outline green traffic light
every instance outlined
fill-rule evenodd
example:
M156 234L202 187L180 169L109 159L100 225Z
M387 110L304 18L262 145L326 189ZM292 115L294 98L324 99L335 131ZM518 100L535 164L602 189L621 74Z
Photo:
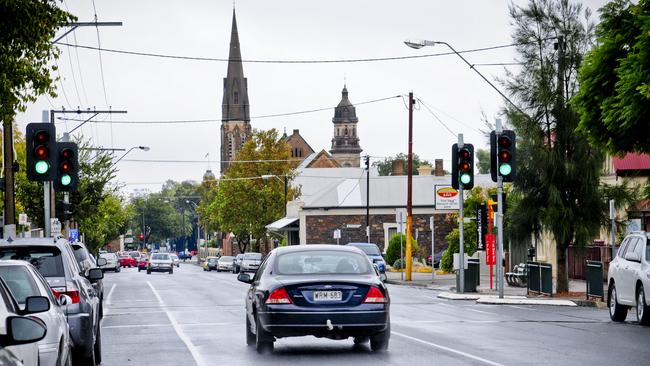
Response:
M460 179L461 183L465 184L469 184L471 180L471 178L469 174L462 174L460 177Z
M50 168L48 162L47 164L47 161L40 160L42 161L37 161L34 167L35 171L39 174L46 174Z
M512 169L511 165L507 163L504 163L499 166L499 173L503 176L511 175Z
M63 174L65 175L62 175L60 180L62 185L65 186L71 185L70 184L72 180L71 176L67 174Z

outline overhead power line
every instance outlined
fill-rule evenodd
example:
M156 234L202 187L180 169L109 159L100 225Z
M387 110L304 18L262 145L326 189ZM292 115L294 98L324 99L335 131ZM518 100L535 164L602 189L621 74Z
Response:
M399 56L387 57L348 59L316 60L263 60L259 59L237 60L238 62L249 63L295 64L311 64L334 63L352 63L367 62L390 61L426 58L450 55L456 54L453 52L443 52L420 55ZM62 45L92 50L96 50L113 53L149 57L172 59L198 61L221 62L226 62L231 61L227 58L218 58L190 56L176 55L134 51L105 48L84 45L61 43L57 43ZM471 49L458 51L458 53L470 53L487 51L518 46L522 43L514 43L512 44L502 45Z

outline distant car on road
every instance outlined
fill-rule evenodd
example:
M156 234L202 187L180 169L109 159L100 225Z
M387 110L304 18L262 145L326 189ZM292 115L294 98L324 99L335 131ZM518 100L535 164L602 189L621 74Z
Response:
M373 243L349 243L346 245L356 247L362 250L377 267L381 277L382 281L386 281L386 263L377 245Z
M218 259L217 264L217 272L224 271L232 271L234 257L230 256L223 256Z
M122 268L129 267L129 268L137 266L137 264L136 260L132 257L130 255L126 254L119 257L119 263Z
M262 254L255 252L244 253L241 264L240 269L241 272L256 272L260 265L262 260Z
M238 275L239 281L251 284L245 299L246 303L245 328L247 345L255 346L259 353L271 349L276 338L312 335L334 339L346 339L353 336L355 344L369 342L372 350L383 351L388 347L390 332L389 310L390 302L387 288L378 277L371 261L360 249L348 246L325 245L279 247L270 252L254 276L244 272Z
M627 235L620 245L616 257L609 263L608 278L608 305L610 318L614 321L621 322L625 320L630 307L635 307L637 320L641 325L650 325L650 277L650 232L638 231Z
M171 253L169 254L172 260L173 265L177 267L180 267L179 258L177 254Z
M169 274L173 274L173 263L171 258L168 253L153 253L150 258L147 268L147 274L151 274L151 272L168 272Z
M119 259L115 253L111 253L105 252L99 254L99 258L103 258L107 261L106 265L98 267L105 271L108 270L112 270L115 272L120 272L121 268L119 261Z
M141 259L139 260L136 265L138 269L138 273L139 272L143 270L146 270L149 264L148 256L145 257L147 258L143 260Z
M208 271L217 270L218 262L219 257L209 256L208 256L204 262L203 265L203 269L204 271Z
M182 252L178 252L178 254L179 260L183 260L184 263L186 260L190 260L192 259L192 255L188 253Z
M238 273L240 272L241 264L242 261L244 256L243 254L237 254L235 258L233 260L233 267L232 272L234 273Z

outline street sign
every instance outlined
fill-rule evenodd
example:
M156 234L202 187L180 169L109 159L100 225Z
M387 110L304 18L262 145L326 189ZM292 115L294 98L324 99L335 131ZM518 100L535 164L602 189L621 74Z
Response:
M78 239L78 229L74 228L76 229L68 229L68 237L70 242L76 242Z
M27 214L23 213L20 213L19 216L19 224L22 225L26 225L28 219Z
M53 236L56 235L60 235L62 230L61 224L57 218L52 218L50 219L51 227L51 231L50 231Z
M492 234L486 234L485 236L486 252L486 265L496 265L496 235Z
M459 193L456 189L452 188L450 185L434 185L434 190L435 210L458 210L460 206Z
M125 237L124 242L126 244L132 244L134 242L133 237Z
M395 221L399 226L400 222L403 226L404 225L406 224L407 214L407 210L404 208L396 208L395 211Z
M335 231L334 229L334 234L333 238L336 239L340 239L341 237L341 231L340 229L336 229Z
M476 214L476 219L478 235L477 250L484 251L485 249L485 242L484 238L487 233L487 207L485 203L481 203L480 205L477 205Z

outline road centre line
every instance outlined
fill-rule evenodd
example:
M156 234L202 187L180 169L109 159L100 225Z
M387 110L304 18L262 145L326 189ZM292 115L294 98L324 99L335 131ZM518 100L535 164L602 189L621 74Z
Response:
M163 308L176 333L186 346L196 362L197 366L207 366L202 357L195 346L183 331L171 313L167 309L164 302L155 288L151 283L152 282L147 281L148 286L150 287L154 295L158 300L160 304Z
M116 287L116 283L114 283L111 288L108 294L107 299L107 305L112 305L111 298L112 300L112 296Z
M391 334L430 346L451 353L458 355L478 361L489 365L498 366L505 366L499 363L488 360L471 354L440 345L426 341L408 335L393 331L391 331Z

